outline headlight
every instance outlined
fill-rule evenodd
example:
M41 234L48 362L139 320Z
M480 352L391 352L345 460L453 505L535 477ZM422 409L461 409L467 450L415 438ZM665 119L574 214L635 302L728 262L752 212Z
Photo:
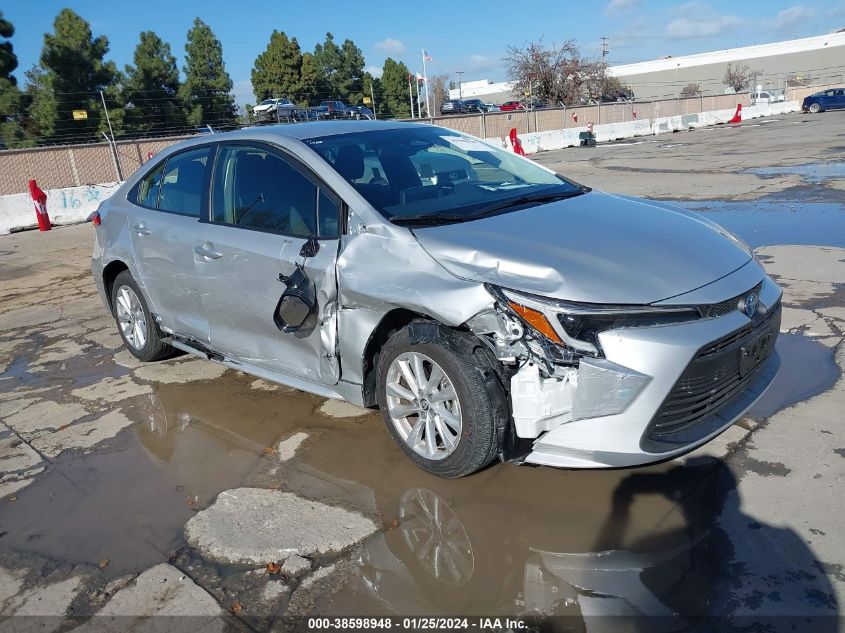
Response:
M582 355L603 356L598 334L603 331L621 328L654 326L680 323L701 319L701 314L696 307L667 307L620 305L607 305L572 303L489 286L490 293L535 332L543 336L547 341L576 351Z

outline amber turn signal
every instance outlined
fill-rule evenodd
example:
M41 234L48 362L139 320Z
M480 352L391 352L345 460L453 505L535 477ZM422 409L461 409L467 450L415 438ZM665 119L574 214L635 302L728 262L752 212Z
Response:
M563 342L553 328L544 314L539 311L519 304L512 301L508 301L510 306L526 323L552 341L558 344L563 344Z

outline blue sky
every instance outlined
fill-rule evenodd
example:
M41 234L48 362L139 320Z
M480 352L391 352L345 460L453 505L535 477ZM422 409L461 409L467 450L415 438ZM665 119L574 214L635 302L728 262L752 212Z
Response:
M403 61L413 70L421 70L420 49L424 46L435 60L428 67L429 75L465 71L464 81L475 79L504 80L501 61L508 45L518 45L541 38L548 44L574 38L586 54L598 55L601 36L610 36L610 63L629 63L669 55L678 55L820 34L845 27L845 0L704 0L688 2L669 2L661 0L599 0L586 2L533 0L526 2L427 0L422 2L278 1L237 0L196 2L188 0L97 1L6 0L1 9L17 29L12 41L19 60L18 78L37 61L44 33L51 30L52 20L61 8L69 6L91 23L95 35L106 34L110 43L110 56L121 68L130 61L141 30L154 30L170 44L182 67L186 33L196 15L208 23L222 42L226 66L234 82L238 103L254 102L249 79L254 59L266 46L273 28L297 37L304 50L310 50L330 30L338 41L350 37L364 52L368 65L379 69L387 55Z

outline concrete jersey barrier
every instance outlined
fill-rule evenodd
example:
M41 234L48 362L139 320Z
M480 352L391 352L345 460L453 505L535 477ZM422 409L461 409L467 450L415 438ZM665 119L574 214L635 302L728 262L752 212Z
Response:
M71 224L85 221L90 214L98 208L99 204L113 194L120 184L115 182L102 184L47 190L47 209L53 225ZM32 199L28 193L0 196L0 235L37 226L37 220Z

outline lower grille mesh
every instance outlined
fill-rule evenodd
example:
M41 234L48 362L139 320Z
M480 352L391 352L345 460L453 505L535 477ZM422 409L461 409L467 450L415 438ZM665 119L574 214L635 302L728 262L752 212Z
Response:
M760 323L742 328L702 348L687 367L670 392L648 426L644 438L653 441L678 441L677 434L691 428L727 404L755 378L764 363L764 357L754 369L742 375L740 355L742 347L755 340L757 336L770 329L777 335L781 312L779 304Z

